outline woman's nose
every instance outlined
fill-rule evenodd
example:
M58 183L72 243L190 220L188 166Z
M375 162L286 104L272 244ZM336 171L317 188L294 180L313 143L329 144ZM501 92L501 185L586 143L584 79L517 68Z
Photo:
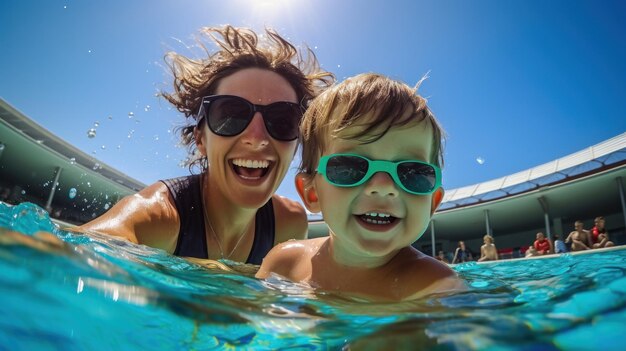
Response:
M260 148L268 145L270 137L268 133L264 123L263 118L260 112L256 112L252 120L242 134L240 139L242 143L249 145L256 149L256 148Z

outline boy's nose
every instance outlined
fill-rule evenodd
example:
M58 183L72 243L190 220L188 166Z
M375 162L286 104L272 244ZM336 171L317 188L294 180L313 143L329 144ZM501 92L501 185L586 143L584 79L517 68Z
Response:
M369 195L385 196L389 196L394 197L398 195L399 190L397 186L392 178L388 173L384 172L376 172L365 184L365 192Z
M254 148L260 148L268 145L270 136L267 131L264 123L263 118L260 112L256 112L252 120L245 130L242 133L240 138L241 142Z

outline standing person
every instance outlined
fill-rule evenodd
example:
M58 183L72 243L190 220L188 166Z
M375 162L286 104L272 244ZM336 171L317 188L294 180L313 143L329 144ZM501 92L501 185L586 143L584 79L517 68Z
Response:
M261 42L252 30L227 26L218 28L204 28L201 33L216 44L218 49L214 52L201 43L208 57L194 60L171 51L166 59L174 77L174 91L162 95L185 115L188 124L180 129L183 144L188 147L190 172L196 165L201 170L200 174L158 181L134 195L126 197L102 216L77 228L81 231L92 231L126 238L133 242L163 249L178 256L229 260L258 264L275 244L294 238L305 238L307 230L307 218L301 204L274 194L288 169L296 150L299 136L298 126L304 109L310 100L333 81L333 74L320 70L315 57L309 49L306 61L293 45L272 30L266 30L265 40Z
M575 230L570 233L566 239L564 243L571 243L571 251L577 251L588 250L592 248L591 236L590 232L584 229L584 223L578 219L575 223Z
M459 241L458 243L458 247L456 248L452 262L452 264L457 263L473 261L473 256L471 251L467 248L466 247L464 241Z
M481 246L481 256L478 260L479 262L493 260L497 260L499 259L496 246L495 245L493 237L488 234L483 237L484 245Z
M272 273L280 274L293 281L308 283L321 289L364 296L378 300L407 300L433 293L448 291L463 287L462 282L448 266L418 251L411 244L423 235L435 210L441 202L444 192L441 186L441 129L422 97L416 94L414 88L377 74L361 74L345 81L321 94L306 113L302 123L303 157L296 183L297 190L307 208L313 212L321 211L330 230L328 237L284 243L277 246L268 254L257 274L257 278L265 278Z
M545 255L553 253L553 249L552 244L545 236L543 232L538 232L536 235L536 239L533 244L533 245L536 250L538 255Z
M611 247L615 244L611 241L609 239L608 233L605 227L605 218L600 216L595 218L594 222L595 226L591 230L591 236L593 244L592 248L598 248Z

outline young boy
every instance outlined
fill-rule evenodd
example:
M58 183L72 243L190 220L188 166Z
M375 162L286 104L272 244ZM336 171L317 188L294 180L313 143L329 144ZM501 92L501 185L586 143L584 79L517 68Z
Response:
M302 121L303 155L299 173L296 178L296 187L306 207L312 212L322 212L331 232L328 237L299 241L289 241L275 247L265 258L256 277L265 278L274 272L296 282L305 282L318 288L385 300L403 300L416 298L427 294L463 288L463 283L449 267L413 248L411 244L423 235L433 213L442 201L444 191L441 187L441 128L421 97L409 86L377 74L362 74L347 80L323 93L311 104Z
M479 262L493 260L497 260L499 259L496 246L495 246L493 237L488 234L483 237L484 244L481 248L481 256L478 260Z

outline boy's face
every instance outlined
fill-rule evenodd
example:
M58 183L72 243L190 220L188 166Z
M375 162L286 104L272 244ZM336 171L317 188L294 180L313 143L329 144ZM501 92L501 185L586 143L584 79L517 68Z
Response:
M319 206L334 238L336 252L349 252L354 256L390 259L399 249L408 246L420 237L428 225L431 215L441 199L443 191L441 188L431 195L415 195L402 190L387 173L378 172L363 184L355 187L338 187L327 182L322 175L317 174L312 181L319 201L314 206ZM426 123L420 123L398 128L393 128L379 140L369 144L362 144L357 140L348 140L339 138L331 139L322 154L350 153L361 155L373 160L386 160L390 161L411 160L430 161L433 138L431 127ZM345 129L339 136L352 134L355 128L363 128L358 126ZM437 200L435 204L430 200L436 195ZM390 216L390 221L384 216Z

